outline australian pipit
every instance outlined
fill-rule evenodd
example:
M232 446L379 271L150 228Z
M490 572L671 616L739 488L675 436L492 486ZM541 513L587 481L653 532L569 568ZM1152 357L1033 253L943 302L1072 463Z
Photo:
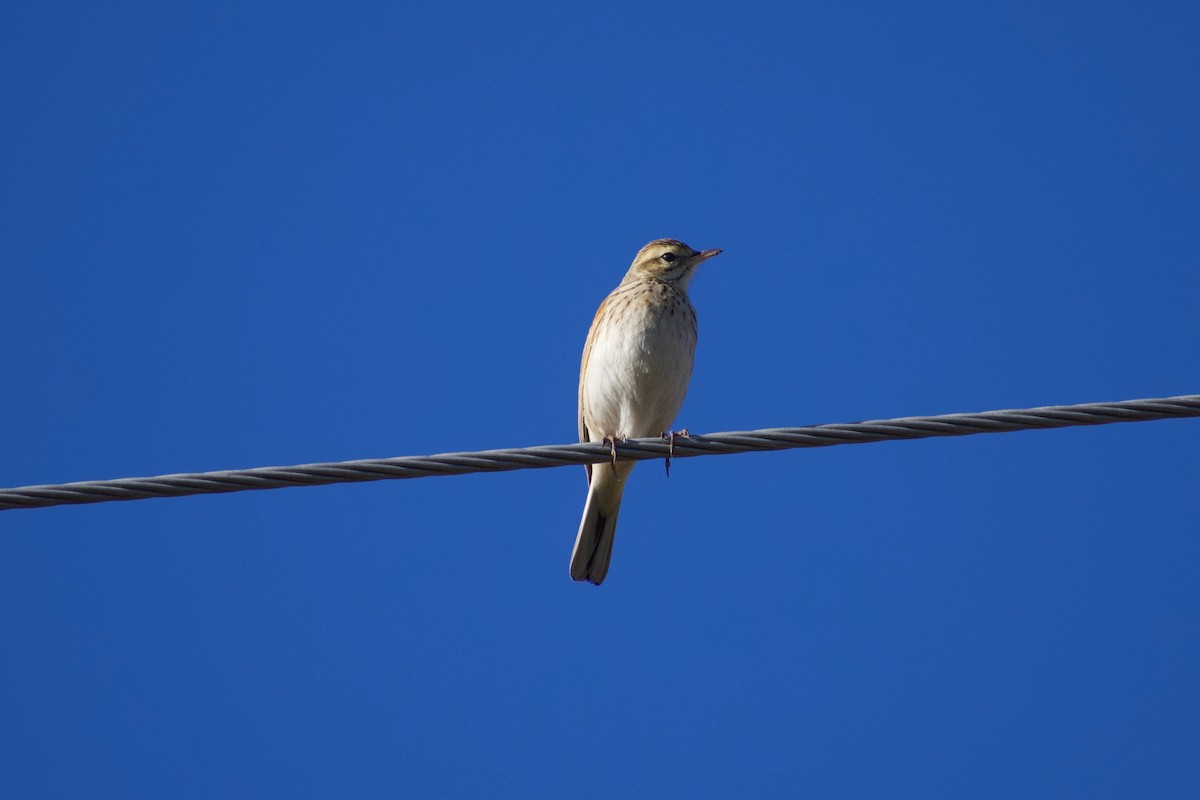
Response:
M623 280L601 303L588 334L582 356L578 401L579 440L614 442L666 433L682 406L692 371L698 324L686 290L698 264L722 252L719 248L699 252L674 239L659 239L641 248ZM635 461L615 461L588 466L589 491L571 559L571 578L599 585L607 576L622 493Z

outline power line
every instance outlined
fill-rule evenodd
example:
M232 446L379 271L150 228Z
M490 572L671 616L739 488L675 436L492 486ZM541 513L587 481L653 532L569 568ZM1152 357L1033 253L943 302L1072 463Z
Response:
M611 457L608 444L586 443L299 465L43 485L0 490L0 510L290 487L555 467L604 462ZM1016 431L1200 416L1200 394L1174 397L894 419L676 437L672 445L657 438L635 439L616 445L621 459L640 460L749 452Z

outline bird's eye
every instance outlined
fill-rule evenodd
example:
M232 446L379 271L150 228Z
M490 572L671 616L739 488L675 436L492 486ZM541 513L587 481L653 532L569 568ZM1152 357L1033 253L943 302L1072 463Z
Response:
M676 259L676 255L671 252L667 252L662 255L661 258L668 263L672 262Z

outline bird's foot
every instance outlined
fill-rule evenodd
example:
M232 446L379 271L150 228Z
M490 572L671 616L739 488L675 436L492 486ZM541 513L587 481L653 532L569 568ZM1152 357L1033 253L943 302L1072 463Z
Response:
M611 462L614 469L616 468L617 456L616 444L618 440L623 444L628 441L628 437L619 434L613 437L605 437L603 441L610 445Z
M661 434L662 441L668 442L668 452L665 462L666 475L669 479L671 458L673 457L673 450L676 437L685 438L690 438L689 432L686 428L679 431L672 431Z

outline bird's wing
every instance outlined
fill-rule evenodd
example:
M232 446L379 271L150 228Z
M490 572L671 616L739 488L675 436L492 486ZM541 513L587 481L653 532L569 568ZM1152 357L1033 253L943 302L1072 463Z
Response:
M591 441L589 432L584 419L584 407L583 394L585 377L587 373L592 347L609 299L607 296L599 306L588 334L583 351L580 371L578 397L578 429L579 441L585 443ZM586 468L587 479L590 486L592 474L592 465L587 463Z
M585 443L590 441L588 432L586 426L583 421L582 408L579 415L579 428L580 442ZM586 474L588 484L590 485L592 472L592 464L585 464Z

